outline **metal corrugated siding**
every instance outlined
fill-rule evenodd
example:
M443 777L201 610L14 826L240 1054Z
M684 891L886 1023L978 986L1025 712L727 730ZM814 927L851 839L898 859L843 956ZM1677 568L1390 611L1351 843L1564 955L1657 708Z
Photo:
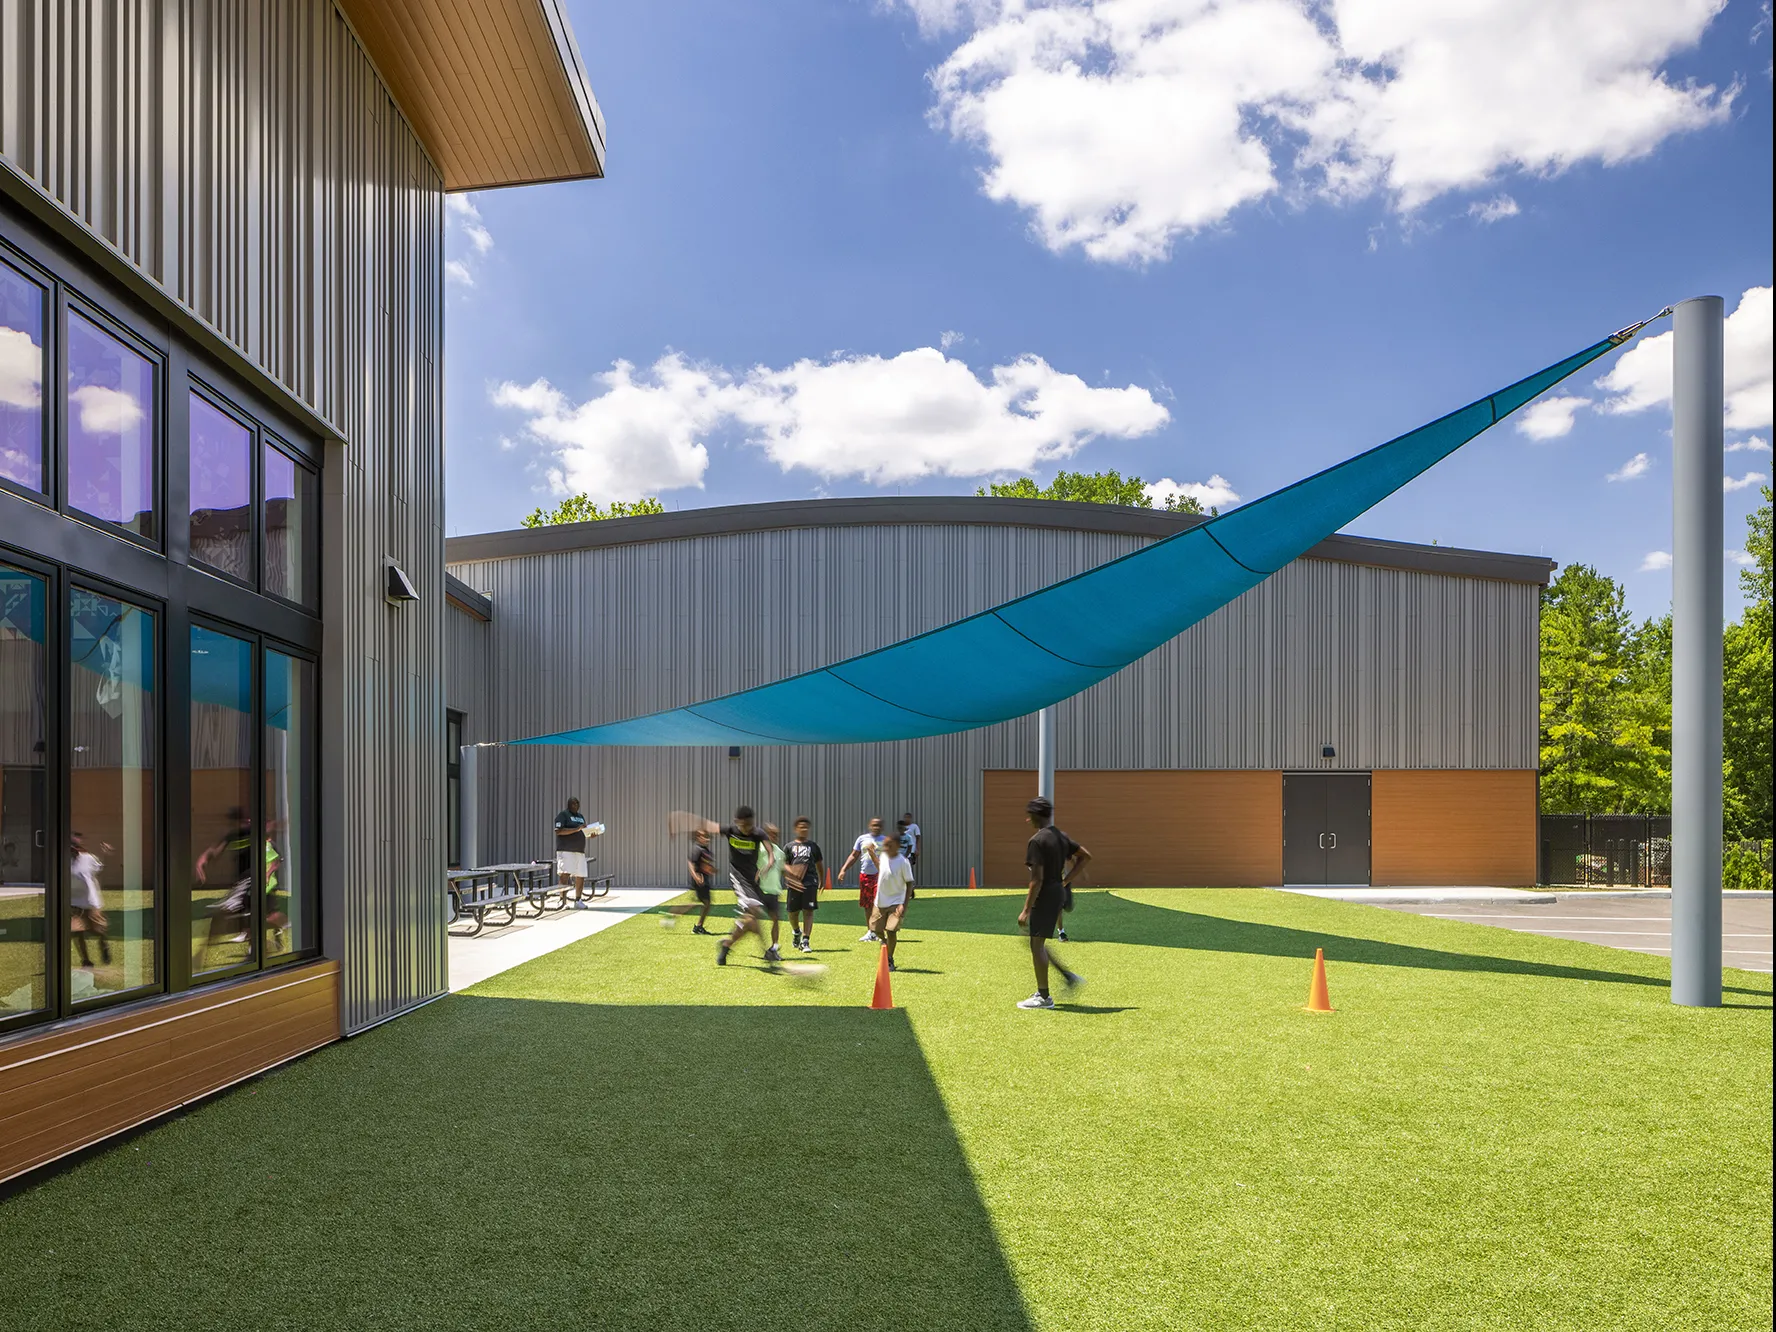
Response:
M358 1030L446 990L446 960L437 882L443 863L443 770L442 181L330 0L0 0L0 153L175 301L339 432L347 446L327 449L327 659L324 665L324 800L329 948L342 962L343 1026ZM423 594L421 603L392 611L380 595L383 558L397 559Z
M962 524L789 529L714 536L456 564L451 570L497 605L489 625L453 613L451 669L479 635L483 656L449 688L473 741L517 738L680 705L809 669L946 623L1139 548L1146 537ZM1304 558L1119 675L1059 706L1060 764L1063 768L1534 768L1537 586ZM959 735L873 746L744 749L737 761L720 749L511 748L482 751L482 858L489 861L547 853L550 817L572 793L612 829L599 849L604 868L629 884L679 883L681 848L663 834L663 811L677 806L723 815L744 799L778 822L807 813L826 847L841 854L870 813L917 812L931 839L925 874L934 883L961 883L978 860L982 769L1035 767L1034 718Z

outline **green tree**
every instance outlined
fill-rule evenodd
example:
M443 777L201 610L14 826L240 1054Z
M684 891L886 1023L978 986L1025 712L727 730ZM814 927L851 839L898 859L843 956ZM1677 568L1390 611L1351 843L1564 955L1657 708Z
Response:
M977 489L976 495L987 496L1089 502L1148 508L1155 506L1146 492L1146 482L1135 474L1125 477L1115 470L1095 473L1059 471L1050 486L1039 488L1033 478L1024 475L1010 482L996 483ZM1198 501L1188 496L1174 494L1167 497L1164 507L1169 511L1190 514L1202 514L1204 510Z
M1543 593L1541 623L1540 767L1543 810L1562 813L1667 812L1670 799L1669 619L1633 625L1620 585L1587 565L1571 565Z
M1723 644L1724 670L1723 733L1725 833L1731 839L1770 839L1772 835L1772 555L1771 536L1772 488L1763 487L1763 505L1748 516L1745 548L1753 563L1739 574L1747 605L1740 621L1726 628Z
M643 498L633 502L614 501L603 509L586 494L580 493L567 498L552 509L538 508L521 521L526 528L664 513L664 507L659 499L651 497Z

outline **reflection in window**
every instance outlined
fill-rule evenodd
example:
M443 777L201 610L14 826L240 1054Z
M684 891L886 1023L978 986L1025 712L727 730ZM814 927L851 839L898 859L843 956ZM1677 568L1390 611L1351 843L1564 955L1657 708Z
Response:
M69 502L82 512L116 524L144 538L154 538L154 364L74 311L68 316L67 473Z
M313 605L315 587L309 566L314 554L309 548L308 526L316 501L314 475L268 443L263 448L264 528L264 590L304 605Z
M73 1002L153 984L156 979L156 807L155 616L143 608L77 587L70 592L69 754L71 910L82 914L82 928L71 931L70 996Z
M253 937L254 891L257 883L252 805L252 648L251 643L194 625L190 639L191 850L194 857L190 891L192 975L240 965L254 957Z
M0 263L0 477L32 490L44 491L44 416L42 408L44 289L5 263Z
M51 855L46 802L46 641L45 637L46 583L40 576L0 563L0 1018L42 1009L47 1003L45 984L46 887Z
M252 431L194 392L190 396L190 551L193 558L249 583L252 577Z
M265 821L264 955L267 959L315 948L317 940L313 890L314 868L310 860L314 813L310 805L314 726L314 667L308 662L268 649L265 658L265 721L263 740Z

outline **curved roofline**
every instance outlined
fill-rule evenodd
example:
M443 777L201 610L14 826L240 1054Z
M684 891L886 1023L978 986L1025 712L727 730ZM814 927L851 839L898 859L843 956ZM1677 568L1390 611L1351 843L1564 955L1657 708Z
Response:
M446 564L537 556L626 545L765 531L854 526L950 525L1011 526L1163 538L1207 521L1200 516L1108 504L976 496L895 496L780 501L689 509L675 512L453 537L446 539ZM1557 563L1544 557L1480 551L1336 534L1306 552L1309 558L1546 586Z

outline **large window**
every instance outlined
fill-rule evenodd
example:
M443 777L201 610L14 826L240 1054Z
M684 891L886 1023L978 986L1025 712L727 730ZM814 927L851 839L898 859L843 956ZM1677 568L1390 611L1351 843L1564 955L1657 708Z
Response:
M319 452L293 421L154 317L111 293L69 256L0 211L0 1031L216 981L313 955L319 943L317 864Z

